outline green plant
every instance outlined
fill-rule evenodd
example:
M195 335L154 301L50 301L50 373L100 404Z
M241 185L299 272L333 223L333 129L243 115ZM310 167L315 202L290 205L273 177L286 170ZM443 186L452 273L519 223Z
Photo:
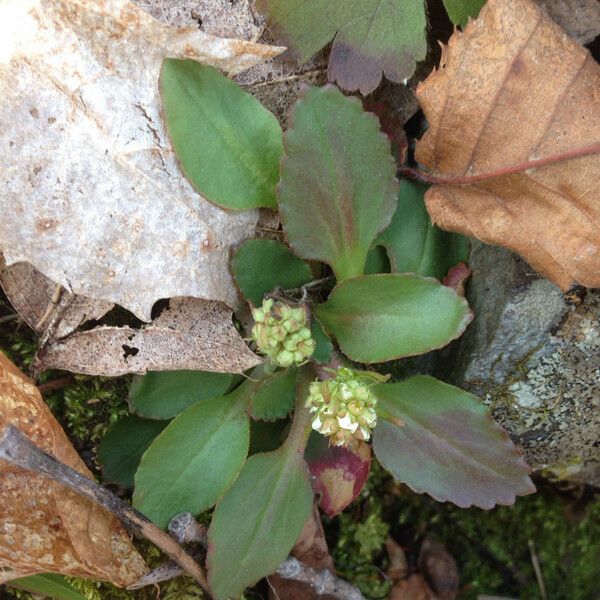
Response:
M433 277L442 277L464 251L464 240L435 230L423 215L422 186L397 181L389 144L375 117L334 87L308 88L294 108L291 126L282 138L277 123L258 102L213 69L188 60L165 60L161 81L167 127L186 176L200 193L226 209L244 209L279 206L286 242L262 239L248 240L237 248L231 260L231 271L242 295L248 300L255 324L247 332L255 349L266 359L240 383L228 374L192 373L149 374L135 384L131 393L132 408L147 419L174 419L162 430L146 426L137 443L137 456L148 445L135 475L134 504L161 527L183 510L197 514L216 505L209 530L208 571L212 591L218 600L239 596L246 587L275 571L297 539L314 502L308 466L324 499L328 485L318 478L324 463L353 482L344 502L325 510L332 515L359 494L370 462L369 439L382 466L413 489L462 506L506 504L534 489L518 451L475 396L430 377L418 376L392 383L387 378L349 363L373 364L420 354L442 347L460 335L473 317L465 299ZM290 426L263 430L273 451L250 454L252 421L289 419ZM389 256L392 273L373 273L387 262L371 258L383 247ZM311 428L329 439L329 447L314 441ZM129 473L117 473L125 483L137 459L129 453ZM131 436L136 422L129 420L121 436ZM101 452L110 467L119 457ZM415 235L415 222L425 226L424 235Z

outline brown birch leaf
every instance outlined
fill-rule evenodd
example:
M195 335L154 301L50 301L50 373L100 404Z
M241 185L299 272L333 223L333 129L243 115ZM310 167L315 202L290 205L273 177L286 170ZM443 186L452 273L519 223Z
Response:
M161 23L127 0L6 0L0 4L0 18L5 34L0 51L0 128L2 132L0 247L8 264L26 261L73 293L120 304L148 322L153 303L162 297L189 296L235 304L237 296L227 267L229 247L252 234L257 218L257 212L228 213L211 204L196 193L182 175L161 120L157 81L164 56L192 58L235 74L281 52L282 48L211 36L197 29L177 29Z
M137 552L119 521L108 512L64 487L45 478L0 461L0 583L32 574L50 572L109 581L122 587L137 581L147 570L143 560ZM0 351L0 431L9 425L16 426L37 445L71 467L91 478L92 474L86 468L41 397L33 382L26 377Z
M450 177L482 175L526 162L576 150L600 142L600 67L586 50L571 39L531 0L489 0L476 20L454 34L443 51L439 69L418 86L417 95L431 127L417 145L417 160L435 174ZM435 185L426 194L426 204L434 222L443 228L476 237L487 243L503 245L520 254L538 271L564 289L575 283L590 287L600 287L600 155L596 154L546 165L465 185Z
M189 298L173 298L166 309L150 324L142 328L101 326L87 331L77 331L64 338L54 340L38 352L35 367L36 372L48 369L62 369L90 375L117 376L129 373L143 374L148 371L183 370L197 370L240 373L261 363L262 359L251 351L233 324L231 310L222 303Z

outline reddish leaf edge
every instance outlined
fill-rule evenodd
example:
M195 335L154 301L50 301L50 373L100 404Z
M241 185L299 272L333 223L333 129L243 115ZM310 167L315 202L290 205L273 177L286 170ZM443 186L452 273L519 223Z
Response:
M395 480L405 485L415 493L428 495L435 500L442 503L449 503L464 509L475 507L485 510L491 510L497 506L512 506L516 501L517 497L520 497L533 494L537 492L537 488L529 476L532 471L530 467L524 459L523 451L514 443L504 428L497 423L486 406L481 404L485 411L485 418L489 420L492 426L500 436L499 442L505 447L507 454L512 454L515 459L515 467L521 469L527 487L525 491L520 493L511 492L503 498L496 498L489 504L473 502L468 502L464 503L455 501L447 495L432 493L415 485L412 485L398 479L382 465L385 470L393 476ZM373 452L379 461L379 458L375 449L375 445L373 445ZM391 424L395 426L393 422L382 417ZM375 428L374 435L377 435L377 428Z
M381 122L375 113L365 110L361 100L352 96L345 96L340 88L332 82L320 87L308 85L303 86L297 99L289 110L288 115L288 125L283 135L283 153L280 162L280 178L276 186L277 208L285 238L285 244L301 259L307 261L318 261L327 265L333 270L333 266L330 261L320 258L302 256L288 240L286 220L282 211L280 194L281 184L281 175L288 159L287 132L295 128L295 112L300 102L305 100L308 93L313 89L325 91L337 91L369 119L373 120L381 137L385 142L387 151L395 182L395 208L391 213L388 219L386 218L375 235L373 242L378 238L376 237L389 226L397 208L397 200L400 184L397 174L397 165L392 153L392 147L389 137L381 130Z
M384 277L415 276L433 282L448 290L448 292L455 296L468 309L465 316L459 326L459 329L457 334L440 345L431 348L425 352L420 352L401 354L393 356L383 361L368 361L360 360L347 353L342 351L343 354L352 361L367 365L376 364L382 364L391 361L409 357L422 355L443 348L453 341L461 337L469 324L473 321L475 314L464 297L459 295L453 288L443 285L440 281L433 277L424 277L415 273L378 273L380 274L363 275L346 279L336 285L330 295L340 286L357 279L368 277ZM326 327L321 321L319 321L330 339L335 340L338 346L336 337Z

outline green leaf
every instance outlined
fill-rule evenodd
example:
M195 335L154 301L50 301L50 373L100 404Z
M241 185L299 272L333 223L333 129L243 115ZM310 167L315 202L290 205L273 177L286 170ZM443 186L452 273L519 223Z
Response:
M381 417L374 432L374 451L380 463L398 479L419 493L426 492L439 501L450 501L461 507L477 506L488 510L497 504L512 505L516 496L532 493L536 489L527 475L528 469L519 451L506 434L492 419L486 407L473 395L428 376L417 376L400 383L378 385L373 391L378 396L378 412Z
M231 386L235 378L235 374L229 374L198 371L164 371L162 372L149 372L143 376L135 378L131 386L129 401L131 409L141 416L154 419L171 419L198 401L222 396Z
M327 302L315 307L315 313L327 331L335 337L342 351L352 360L364 363L375 363L423 353L442 347L462 333L472 318L467 302L452 290L431 279L413 275L400 275L382 274L359 277L343 282L335 287Z
M160 527L165 527L175 514L188 511L197 514L210 507L221 497L237 476L247 455L249 446L249 420L245 412L253 386L248 381L226 396L202 401L193 405L172 421L145 453L135 477L134 506Z
M359 89L366 96L378 86L383 72L388 79L398 83L410 77L415 69L415 62L424 59L427 51L426 32L426 17L424 0L346 0L342 1L322 0L259 0L256 7L268 15L269 23L291 49L300 61L304 62L330 42L335 37L329 60L329 80L337 82L344 89L351 91Z
M378 243L385 247L389 256L393 273L411 273L443 279L451 268L457 264L468 260L469 243L467 238L462 235L443 231L432 224L424 203L424 195L428 187L420 183L404 180L400 184L397 208L391 223L378 238Z
M298 449L286 443L282 448L274 452L254 455L246 463L238 479L216 507L208 533L209 547L207 562L210 587L217 600L239 597L247 587L275 571L289 553L300 534L303 526L311 511L313 497L306 466Z
M278 196L282 219L290 245L302 258L322 261L330 264L339 280L362 274L369 250L378 233L389 224L395 209L398 184L394 176L395 168L388 139L380 132L376 117L365 111L356 99L346 97L333 86L322 88L309 88L295 106L292 115L292 126L285 134L286 155L282 162Z
M139 465L143 454L154 440L166 426L168 422L144 419L132 415L120 420L109 428L98 447L98 460L102 467L104 481L115 483L127 488L132 488L134 484L134 475Z
M364 272L367 275L372 274L387 273L391 273L391 265L385 248L381 245L377 245L368 252Z
M192 60L165 59L159 79L166 125L183 172L197 191L209 200L224 208L240 210L261 207L276 208L275 188L279 173L279 163L282 153L282 133L277 119L253 97L215 69Z
M308 264L297 256L285 245L275 241L264 239L251 239L239 246L231 262L231 268L237 286L244 297L256 306L261 304L264 296L278 287L284 290L298 288L314 279Z
M293 409L295 399L297 370L293 367L278 372L267 379L258 386L252 398L251 404L252 410L252 417L255 419L268 420L274 420L283 418L290 414Z
M311 330L312 336L315 341L316 347L311 359L320 364L326 364L330 362L332 358L333 349L333 345L330 338L325 332L322 326L316 318L312 318Z
M486 0L443 0L447 12L451 20L455 25L464 26L468 21L469 17L473 18L477 17Z
M31 576L12 580L7 583L10 587L21 589L36 594L40 594L58 600L86 600L85 596L72 586L65 577L55 574L38 574Z

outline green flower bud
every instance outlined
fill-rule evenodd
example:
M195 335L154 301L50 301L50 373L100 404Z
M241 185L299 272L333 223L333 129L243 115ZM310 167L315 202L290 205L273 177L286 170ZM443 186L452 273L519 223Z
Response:
M308 317L306 307L293 308L281 302L275 302L271 299L264 301L262 306L251 310L255 321L252 331L252 337L260 353L269 357L274 364L283 367L287 367L305 362L314 352L316 343L312 338L310 329L307 325Z
M370 389L368 383L374 383L382 380L380 375L368 372L361 372L346 368L340 368L332 379L312 382L309 387L309 394L305 404L313 415L312 428L330 438L330 443L339 446L353 445L359 440L367 441L370 437L372 430L376 426L377 416L375 410L377 399Z

